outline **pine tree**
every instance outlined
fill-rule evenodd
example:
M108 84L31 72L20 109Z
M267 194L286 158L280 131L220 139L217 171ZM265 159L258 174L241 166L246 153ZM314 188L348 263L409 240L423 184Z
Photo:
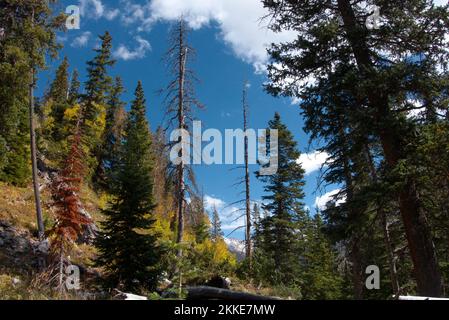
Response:
M108 68L114 65L116 61L111 58L112 42L112 36L106 31L104 35L100 36L101 46L93 50L97 55L91 60L87 62L88 68L87 66L88 79L85 85L85 90L86 92L83 98L86 103L87 113L88 119L94 120L97 115L94 107L93 109L91 104L105 105L107 101L107 94L110 88L112 81L111 77L108 74Z
M108 108L106 114L106 121L103 141L103 145L101 149L102 154L100 158L100 162L97 171L97 176L101 180L103 189L107 189L108 181L114 171L115 162L117 161L116 157L123 135L125 120L126 116L125 105L120 99L124 91L122 81L120 77L116 77L114 84L109 95L107 104Z
M321 217L318 213L312 218L308 218L305 227L305 239L301 256L303 262L301 276L301 291L303 299L310 300L333 300L342 298L342 292L341 288L343 279L339 273L337 266L336 252L332 248L330 242L322 231L324 224Z
M270 50L273 60L268 72L272 83L267 87L270 93L307 98L306 86L299 86L302 80L316 78L323 84L339 70L345 70L341 75L341 81L352 79L353 86L346 89L359 104L359 117L355 123L357 127L365 127L370 136L375 137L382 149L382 155L393 192L397 195L399 207L413 263L419 295L441 296L443 283L428 218L429 211L420 200L420 192L417 188L418 176L414 174L413 165L409 162L416 150L417 126L403 115L415 109L410 101L410 97L416 97L427 104L426 111L442 109L447 116L447 107L442 107L441 102L445 95L444 91L438 91L447 80L447 45L444 38L448 31L447 21L449 14L447 8L435 7L432 1L424 0L403 1L396 6L388 2L368 1L361 3L348 0L339 0L332 4L311 2L298 6L297 1L265 0L264 4L274 16L272 27L273 31L289 30L298 34L297 38L290 43L274 44ZM371 13L366 8L378 4L382 17L379 28L368 28L366 22ZM319 89L324 88L319 84L311 86ZM434 72L437 67L444 72ZM289 79L287 87L285 79Z
M123 285L125 290L134 290L145 289L154 290L157 285L161 270L159 264L161 257L161 250L157 243L157 237L151 230L154 221L152 214L155 207L153 196L153 161L151 137L147 120L144 94L141 82L139 82L135 92L135 98L132 104L125 130L125 138L120 149L120 160L114 168L116 172L112 182L113 198L104 212L106 219L103 225L103 230L98 238L97 245L100 253L96 264L105 268L110 286Z
M70 105L73 105L79 102L80 94L80 86L79 75L77 70L74 70L72 74L71 79L69 90L68 101Z
M101 181L100 172L96 169L100 162L102 153L101 148L103 141L105 127L108 92L110 92L112 80L108 73L108 68L114 65L115 63L111 56L112 42L112 38L108 31L105 34L99 37L102 46L93 50L97 55L91 60L87 62L87 68L88 78L85 84L85 92L82 97L83 117L83 130L86 136L86 141L87 147L90 151L88 155L89 166L91 171L95 171L94 181Z
M212 211L212 220L211 235L211 239L216 242L223 237L223 233L221 227L221 223L219 215L217 210L215 206Z
M45 67L45 55L55 56L57 48L55 31L61 26L61 16L53 16L47 2L34 0L25 2L14 0L9 2L2 1L0 5L0 24L3 31L0 40L0 148L2 152L0 159L0 180L19 185L25 185L31 179L30 154L30 106L34 106L34 98L30 102L30 86L34 87L34 74L32 80L30 74L32 70L37 71Z
M264 209L269 211L271 215L262 221L264 232L261 248L266 255L273 259L275 269L273 273L275 278L271 281L280 281L285 284L292 284L297 277L298 259L297 249L299 240L298 235L300 225L299 223L304 215L302 201L304 194L302 189L304 185L304 171L301 166L296 160L300 158L300 153L297 149L297 143L295 142L291 133L281 121L280 115L276 113L273 120L269 121L270 139L274 136L272 130L278 130L278 172L269 176L262 176L258 173L258 178L267 185L263 188L267 194L262 199L267 202L263 206Z
M261 219L260 207L259 206L257 203L254 203L253 209L251 213L252 213L252 221L253 231L255 235L258 232L259 226Z
M63 61L58 68L56 72L55 78L51 85L45 98L46 102L51 104L51 109L50 116L52 117L53 125L50 139L55 143L67 138L64 131L64 116L65 112L69 106L68 102L69 90L69 63L66 56Z
M69 94L69 65L68 58L65 56L62 62L56 70L55 77L46 95L46 100L50 99L54 102L58 104L63 104L67 103L67 99Z

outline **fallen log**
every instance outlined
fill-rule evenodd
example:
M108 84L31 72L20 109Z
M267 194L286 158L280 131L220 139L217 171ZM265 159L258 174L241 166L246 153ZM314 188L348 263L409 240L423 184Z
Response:
M188 291L187 300L238 300L253 301L276 300L281 300L280 298L263 296L241 292L234 291L230 290L204 286L199 286L197 287L186 287L187 293Z
M410 296L399 296L398 300L405 301L442 301L448 301L449 299L445 298L438 298L428 297Z

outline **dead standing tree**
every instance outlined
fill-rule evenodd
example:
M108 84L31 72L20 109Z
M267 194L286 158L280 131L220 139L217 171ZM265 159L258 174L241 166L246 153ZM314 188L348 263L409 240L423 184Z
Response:
M91 219L84 214L82 205L79 194L86 168L84 162L85 155L82 149L82 133L80 127L81 121L78 119L74 135L71 140L71 147L64 164L63 168L55 179L52 187L52 191L56 213L56 224L50 232L51 246L50 250L51 256L50 275L52 275L54 270L56 271L57 281L57 286L61 294L65 293L64 280L65 269L69 264L68 257L76 240L80 237L85 226L91 223Z
M252 268L252 254L251 231L252 224L251 217L250 187L249 162L249 153L248 155L249 148L249 144L247 132L248 128L248 109L247 98L249 83L245 82L243 90L242 104L243 106L243 113L244 127L243 129L245 133L244 143L244 147L245 173L245 203L246 225L245 235L246 241L246 257L248 260L250 271Z
M189 46L188 41L188 27L182 16L170 33L170 47L166 55L166 62L169 72L173 77L169 84L165 89L166 94L165 101L167 106L168 128L189 131L189 125L193 120L192 113L194 108L202 108L202 106L195 97L194 85L197 80L192 70L189 69L189 63L194 56L194 49ZM178 144L180 147L178 155L181 160L178 164L175 164L173 170L176 189L177 215L177 231L178 257L182 257L182 245L184 235L186 196L190 189L190 185L195 185L193 172L184 159L190 154L186 149L186 145L182 142L182 137L179 137Z
M228 236L240 229L245 229L245 256L248 262L250 272L252 268L252 252L251 231L253 223L252 220L251 206L250 189L249 156L249 151L248 120L248 114L249 110L248 101L248 89L250 85L248 81L245 81L243 86L242 97L243 122L244 142L244 162L243 166L239 166L233 169L244 169L244 176L235 183L234 186L240 186L244 183L244 191L240 194L244 194L244 198L231 204L232 205L245 203L243 208L237 210L237 212L245 212L237 217L234 222L242 218L246 221L244 226L240 226L233 230Z

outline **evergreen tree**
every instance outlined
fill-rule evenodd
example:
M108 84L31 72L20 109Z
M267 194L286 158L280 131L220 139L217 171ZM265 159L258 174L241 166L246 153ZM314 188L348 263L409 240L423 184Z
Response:
M63 61L59 66L56 71L55 78L51 84L47 94L46 95L47 100L51 99L54 102L58 104L63 104L67 103L67 100L69 92L69 65L68 58L64 57Z
M430 114L439 109L447 116L447 108L443 102L448 92L442 88L447 81L447 43L444 39L448 31L448 7L436 7L430 0L413 0L403 1L399 4L383 1L353 2L349 0L339 0L330 6L324 2L308 2L298 7L297 1L265 0L264 4L274 16L272 27L274 31L288 30L299 34L296 39L288 43L274 44L270 50L273 59L269 69L269 76L272 82L268 87L270 93L306 98L310 97L307 86L326 92L324 86L333 76L339 76L341 81L352 79L352 86L345 89L359 105L353 128L364 127L368 136L374 137L381 148L381 155L389 181L389 192L396 195L416 277L418 294L426 296L441 296L443 283L431 231L428 224L430 211L420 199L420 191L417 187L419 178L414 170L414 165L408 160L415 158L417 142L420 137L419 130L415 123L405 116L416 108L410 100L416 97ZM367 8L373 5L379 5L382 21L378 28L367 28L367 17L373 18ZM300 85L301 81L312 78L317 79L319 84ZM321 110L322 117L326 118L325 110ZM348 107L345 114L354 111Z
M97 54L92 60L87 62L87 68L88 78L85 84L85 93L82 97L83 117L83 130L86 136L86 143L89 150L88 160L91 171L95 171L94 181L101 181L101 172L95 170L100 163L102 154L101 147L102 147L106 120L108 92L110 92L112 80L108 73L108 68L114 65L115 63L111 56L112 42L112 38L108 31L105 34L99 37L101 41L101 46L93 51Z
M266 184L264 189L267 194L262 198L267 202L262 206L272 214L262 222L264 233L260 249L269 257L274 261L274 277L271 281L280 281L285 284L292 284L297 279L298 265L299 261L297 249L299 245L299 238L298 236L301 220L304 216L302 200L304 196L303 188L304 184L304 171L301 166L296 160L300 158L300 153L297 149L297 145L291 133L281 121L280 115L276 113L273 120L269 121L270 137L272 139L272 130L278 130L278 170L275 174L268 176L262 176L258 173L258 178Z
M115 81L108 98L104 136L103 141L103 145L100 151L102 154L97 172L97 177L101 180L103 188L107 189L108 180L113 172L120 144L123 137L124 126L126 117L125 104L120 98L124 91L122 81L120 77L116 77Z
M149 127L146 117L145 99L141 82L139 82L127 121L125 132L125 138L120 149L120 160L113 169L117 171L114 175L113 188L113 198L104 212L106 219L103 225L103 230L98 238L97 245L100 253L96 264L105 268L110 285L115 286L122 284L126 290L144 289L155 290L161 273L159 263L161 256L161 250L157 243L157 237L151 230L154 221L152 214L155 207L153 196L153 179L152 175L153 165L152 145Z
M87 62L87 66L88 79L85 85L85 89L86 93L83 97L87 105L86 116L90 119L95 119L97 115L95 108L92 108L92 104L105 105L107 101L107 93L109 92L112 81L111 77L108 74L108 68L114 65L116 61L111 58L112 42L112 36L106 31L104 35L100 36L101 46L93 50L97 55L91 60Z
M45 67L45 54L54 57L58 49L55 32L62 24L62 16L53 16L47 2L35 0L25 1L13 0L0 2L0 25L3 33L0 39L0 153L0 180L23 186L31 179L30 157L30 134L29 109L30 103L34 105L34 101L29 101L30 85L34 87L34 72ZM33 68L33 80L30 79Z
M254 233L257 233L259 226L259 225L261 218L260 208L258 204L256 202L253 207L252 214L252 224L254 231Z
M223 237L223 233L221 227L221 223L219 215L217 210L215 206L214 207L212 211L212 222L211 235L211 239L216 242L217 241Z
M72 74L69 91L68 99L69 105L73 105L79 102L80 92L80 87L81 85L79 79L79 75L77 70L74 70Z
M342 278L338 270L337 265L336 253L332 248L322 229L324 225L320 215L316 214L313 218L309 218L305 231L305 238L302 257L301 289L303 299L312 300L318 299L321 300L333 300L342 298Z
M204 197L194 196L191 201L187 207L186 211L188 219L187 224L192 231L195 236L195 242L198 244L204 243L205 240L209 238L210 221L207 215L208 214L204 206Z
M66 56L56 72L55 78L50 87L46 96L46 103L51 104L51 110L50 115L52 119L53 125L51 135L50 139L56 143L62 140L67 138L64 132L64 116L65 112L69 106L68 102L69 90L69 70L68 72L69 64Z

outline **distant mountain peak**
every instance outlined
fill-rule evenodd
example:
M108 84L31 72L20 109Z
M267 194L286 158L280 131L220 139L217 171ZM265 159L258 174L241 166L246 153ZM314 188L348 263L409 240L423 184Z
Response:
M224 240L227 245L230 252L236 255L238 260L241 261L245 258L245 243L244 241L232 238L228 238L224 237Z

